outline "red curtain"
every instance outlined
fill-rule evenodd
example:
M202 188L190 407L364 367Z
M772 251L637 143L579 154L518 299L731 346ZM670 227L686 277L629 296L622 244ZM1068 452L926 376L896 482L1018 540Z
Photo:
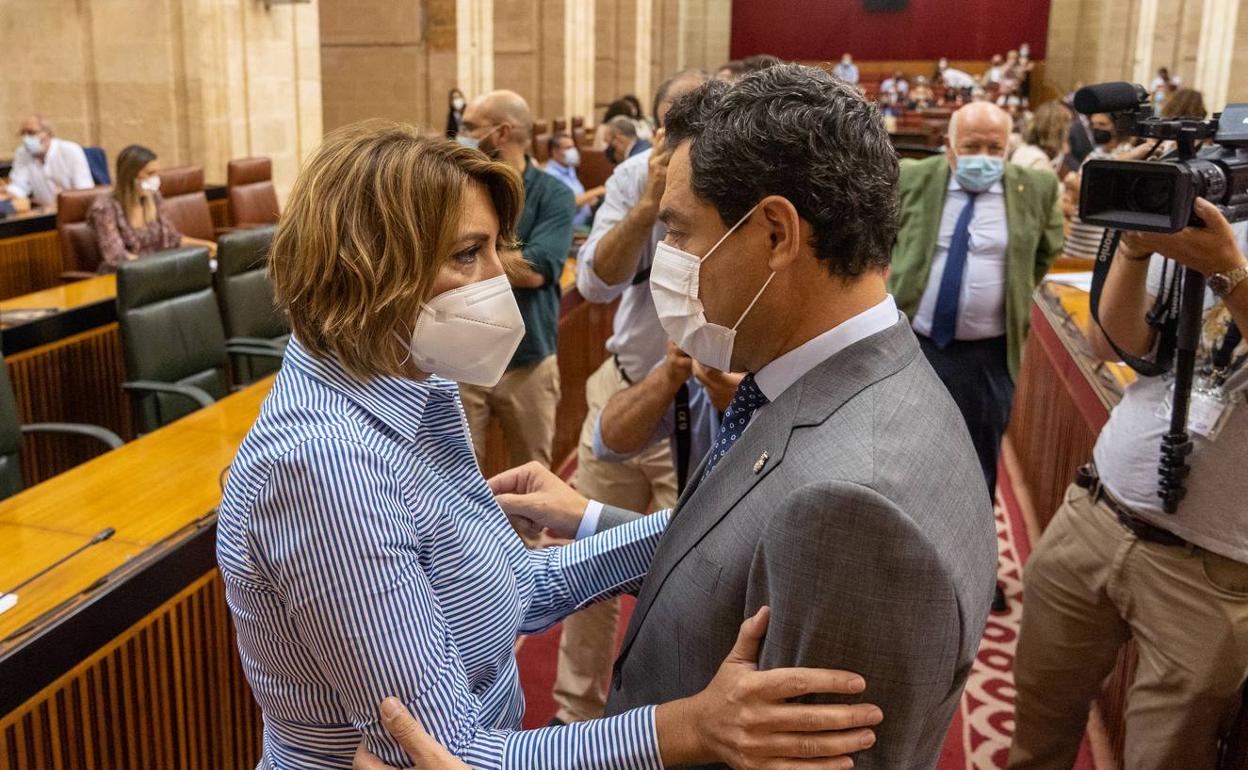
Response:
M845 51L862 60L936 59L943 56L953 59L986 59L1027 42L1033 59L1044 59L1050 0L909 0L907 9L894 12L865 12L862 0L732 0L731 56L737 58L766 52L789 60L838 60Z

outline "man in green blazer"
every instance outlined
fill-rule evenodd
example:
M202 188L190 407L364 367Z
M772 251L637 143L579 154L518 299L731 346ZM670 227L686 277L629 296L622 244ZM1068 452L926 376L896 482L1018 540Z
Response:
M944 155L917 161L903 159L900 178L901 224L893 249L889 287L900 309L910 318L928 360L948 388L967 422L990 493L995 494L998 451L1008 420L1029 321L1032 292L1063 248L1062 216L1058 206L1059 186L1055 174L1022 168L1005 162L1011 125L1009 115L991 103L972 103L958 110L951 119Z

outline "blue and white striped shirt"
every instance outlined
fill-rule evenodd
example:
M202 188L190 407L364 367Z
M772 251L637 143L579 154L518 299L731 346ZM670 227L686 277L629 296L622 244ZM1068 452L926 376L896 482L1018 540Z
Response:
M276 383L234 461L220 511L218 553L243 665L264 717L262 768L348 768L362 736L367 748L392 765L405 766L409 760L380 725L377 710L382 698L395 694L417 714L431 734L463 759L478 768L584 768L656 770L661 767L652 707L572 726L519 732L524 706L513 645L517 633L537 633L593 601L638 589L669 517L661 513L561 548L528 551L497 506L474 460L456 384L434 376L423 382L389 378L358 382L335 361L312 356L292 339Z

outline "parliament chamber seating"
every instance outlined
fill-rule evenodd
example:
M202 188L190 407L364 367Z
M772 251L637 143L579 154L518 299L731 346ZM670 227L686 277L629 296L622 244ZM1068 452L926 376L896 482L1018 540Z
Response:
M137 432L146 434L227 395L226 373L231 353L280 359L282 352L270 347L228 343L212 282L207 248L195 247L167 251L120 265L117 276L117 314L127 379L121 386L132 395Z
M604 151L585 147L580 148L581 163L577 170L578 178L587 190L597 187L606 183L614 169L615 165L607 159Z
M108 449L114 449L123 445L123 440L113 432L100 426L77 423L51 422L22 424L7 364L0 359L0 499L5 499L19 492L25 487L21 462L24 435L35 434L56 434L80 436L92 439Z
M213 280L228 346L269 348L280 356L290 336L289 324L276 305L271 284L266 271L268 255L275 229L272 225L223 234L218 242L217 267ZM232 379L237 386L247 384L276 371L280 365L280 359L271 355L261 356L245 353L231 354Z
M532 154L539 164L545 164L549 158L549 141L553 134L548 131L543 133L534 135L532 143Z
M204 187L204 172L202 166L194 165L160 170L160 176L164 212L183 235L203 240L215 240L216 233Z
M63 191L57 195L56 225L59 237L62 257L62 277L73 279L92 277L96 274L101 258L94 231L86 219L89 208L97 198L111 194L111 187L98 187L88 190Z
M231 224L237 227L248 227L266 224L274 224L278 221L280 210L276 189L272 181L271 160L265 156L231 160L227 165L228 206Z

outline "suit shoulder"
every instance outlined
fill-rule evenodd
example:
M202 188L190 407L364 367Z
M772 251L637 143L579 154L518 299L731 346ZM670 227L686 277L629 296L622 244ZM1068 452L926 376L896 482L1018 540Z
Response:
M905 158L900 159L900 178L903 185L925 179L936 173L947 161L944 153L921 159Z

